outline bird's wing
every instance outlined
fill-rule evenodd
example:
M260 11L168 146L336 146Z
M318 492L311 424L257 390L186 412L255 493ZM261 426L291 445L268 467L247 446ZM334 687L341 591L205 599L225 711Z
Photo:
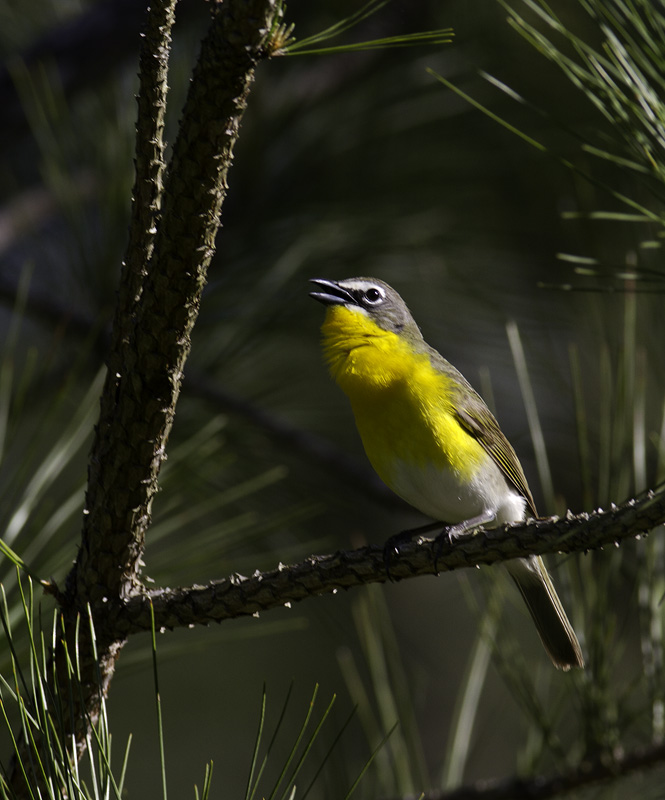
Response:
M452 408L458 422L471 436L475 438L497 465L511 485L526 499L528 509L534 517L538 516L534 501L521 465L514 450L500 428L498 423L483 400L459 371L433 348L423 342L423 349L427 353L434 368L451 379L453 385L458 384Z
M536 507L521 465L514 450L501 430L497 422L481 398L467 383L467 391L466 396L456 404L456 415L460 424L470 435L474 437L499 467L508 480L526 500L530 512L537 518Z

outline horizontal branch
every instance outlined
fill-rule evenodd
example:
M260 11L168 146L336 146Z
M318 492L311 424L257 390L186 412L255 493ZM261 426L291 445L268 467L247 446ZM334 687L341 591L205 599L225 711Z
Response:
M374 545L324 556L312 556L293 566L281 565L275 570L246 577L237 575L202 586L172 589L163 588L130 597L120 607L103 609L106 619L118 636L149 630L151 625L150 604L153 608L157 628L171 628L203 624L254 614L302 600L307 597L332 593L360 585L493 564L514 558L551 553L586 552L645 534L665 521L665 487L655 491L608 510L549 518L456 537L453 541L440 540L433 548L433 539L420 536L400 546L399 556L391 559L389 576L386 570L383 548Z
M603 760L583 764L563 773L547 777L538 775L530 778L510 778L484 781L469 785L450 791L432 791L417 796L423 800L516 800L547 800L551 798L559 798L566 794L579 791L584 788L616 780L644 770L660 766L665 762L665 744L656 744L638 748L627 753L618 755L611 761Z

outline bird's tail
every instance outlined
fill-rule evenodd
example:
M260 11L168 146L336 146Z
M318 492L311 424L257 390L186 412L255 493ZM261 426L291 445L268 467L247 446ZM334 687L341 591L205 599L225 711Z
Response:
M505 564L521 593L535 624L543 645L556 667L566 671L573 667L584 668L584 660L578 639L569 621L541 558L534 556L527 559L516 559Z

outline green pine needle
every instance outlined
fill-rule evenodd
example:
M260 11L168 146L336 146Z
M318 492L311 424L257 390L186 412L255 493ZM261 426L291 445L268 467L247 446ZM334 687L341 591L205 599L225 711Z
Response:
M298 41L291 37L293 26L282 31L281 35L286 41L275 54L292 56L296 55L329 54L430 45L447 44L452 41L453 33L452 29L448 28L397 36L388 37L357 43L335 46L315 47L320 43L333 39L355 26L387 5L390 0L371 0L356 12L317 34Z
M285 55L325 55L353 52L401 48L428 45L450 44L454 35L451 28L437 30L383 38L344 45L328 47L304 49L307 41L303 40L293 45L285 51Z

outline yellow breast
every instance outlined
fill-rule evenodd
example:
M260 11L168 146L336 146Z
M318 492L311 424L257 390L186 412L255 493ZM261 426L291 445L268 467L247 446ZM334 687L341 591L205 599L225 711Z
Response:
M333 376L350 400L366 453L374 468L384 482L400 495L405 496L396 483L402 483L405 470L417 473L440 472L463 484L471 480L487 457L481 446L459 424L454 416L452 383L450 377L432 367L428 352L416 352L408 341L398 334L383 330L363 313L340 306L331 306L322 329L324 353Z

